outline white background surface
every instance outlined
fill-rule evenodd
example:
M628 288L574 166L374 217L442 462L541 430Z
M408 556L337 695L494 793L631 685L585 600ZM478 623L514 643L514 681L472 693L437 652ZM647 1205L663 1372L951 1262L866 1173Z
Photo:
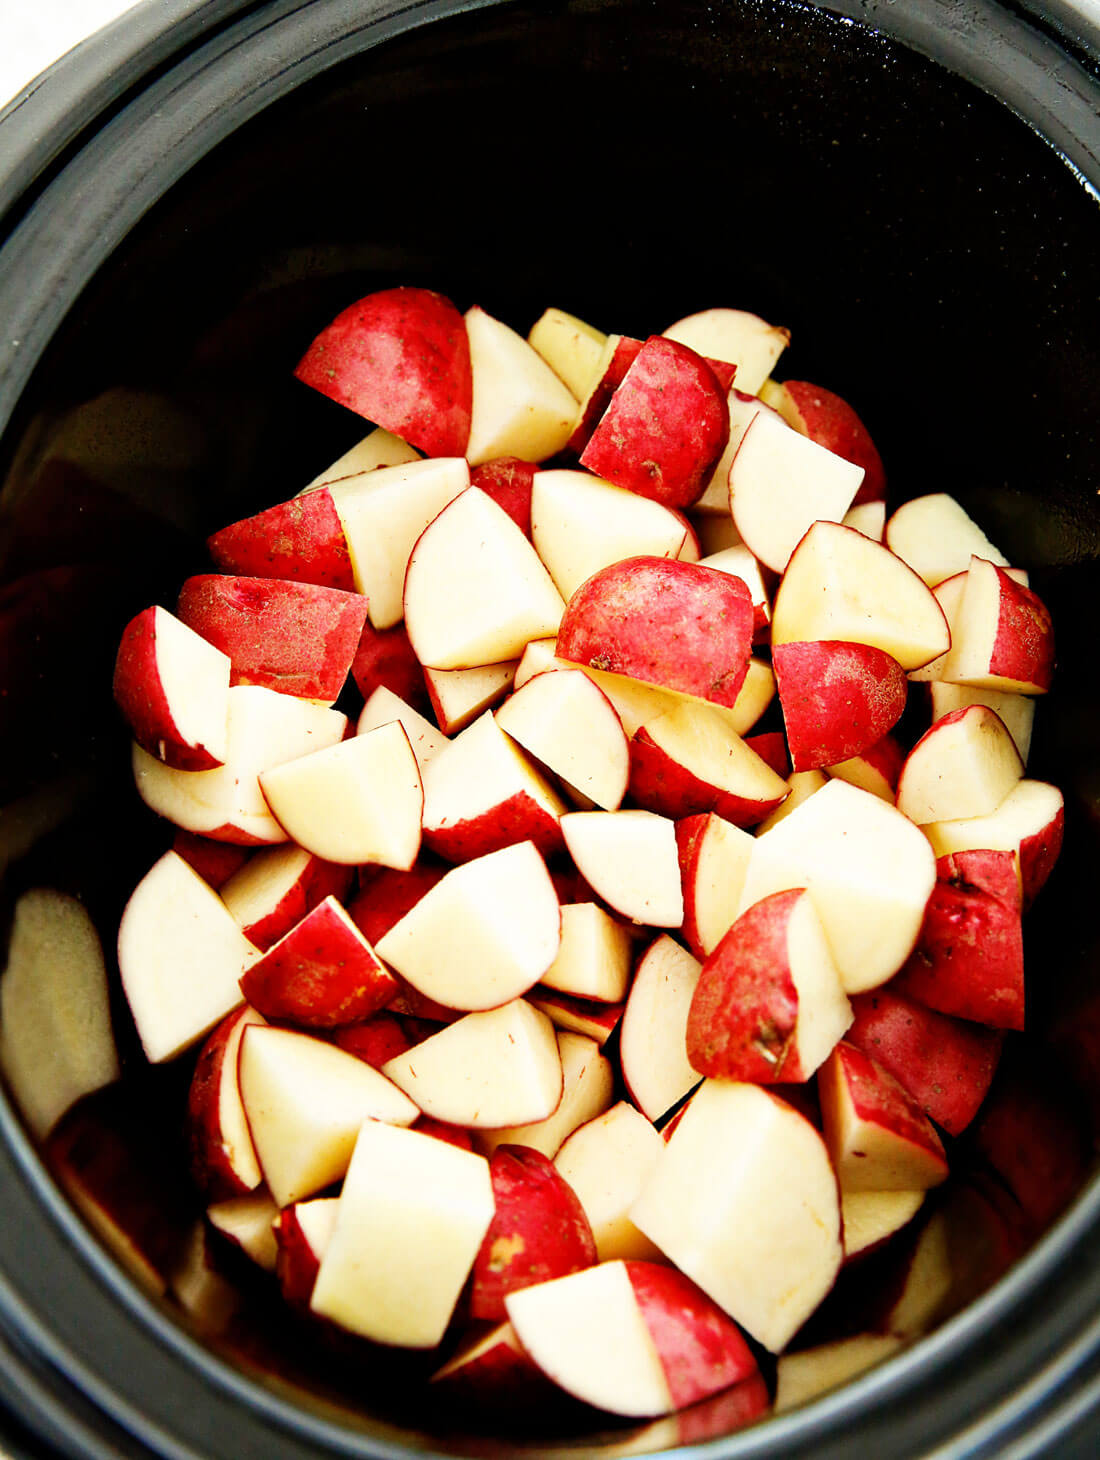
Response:
M128 9L134 0L0 0L0 107L41 71L76 43Z

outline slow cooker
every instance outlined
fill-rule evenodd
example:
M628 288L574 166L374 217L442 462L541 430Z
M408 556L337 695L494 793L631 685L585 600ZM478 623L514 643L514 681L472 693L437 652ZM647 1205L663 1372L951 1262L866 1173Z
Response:
M52 69L0 115L0 561L5 622L0 709L4 924L20 891L44 883L79 896L111 944L124 897L150 859L156 838L129 791L127 748L109 696L110 668L120 625L200 563L206 532L295 490L338 450L331 414L290 379L301 345L351 298L391 283L422 284L520 323L550 303L640 334L711 303L738 304L792 328L791 372L857 400L888 465L892 500L949 490L1041 587L1058 623L1058 676L1037 735L1032 765L1067 794L1067 848L1027 928L1031 1026L1013 1057L1039 1079L1066 1083L1089 1137L1100 1106L1095 897L1100 769L1095 635L1100 607L1100 31L1080 9L974 0L570 0L166 0L142 5ZM0 1103L0 1395L5 1443L13 1455L173 1457L627 1454L680 1448L667 1432L611 1425L540 1434L481 1415L442 1419L401 1367L381 1360L367 1372L283 1335L262 1298L232 1344L209 1342L168 1301L146 1291L87 1228L7 1099ZM961 1456L1094 1455L1100 1435L1100 1187L1084 1168L1071 1200L1029 1251L924 1340L817 1403L729 1435L714 1425L680 1450L708 1457ZM187 1068L146 1068L119 1007L123 1079L109 1099L120 1164L134 1182L151 1246L177 1229L183 1195L166 1158Z

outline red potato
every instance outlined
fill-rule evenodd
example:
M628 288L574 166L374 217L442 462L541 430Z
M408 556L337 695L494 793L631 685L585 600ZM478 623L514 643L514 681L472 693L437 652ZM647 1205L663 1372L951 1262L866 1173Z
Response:
M597 1260L596 1245L587 1216L576 1194L544 1154L523 1145L498 1146L489 1159L494 1201L494 1216L472 1267L469 1312L474 1320L503 1320L506 1294L592 1266Z
M702 565L728 573L742 580L750 590L754 609L754 640L765 640L771 617L770 594L759 562L744 544L738 544L700 558Z
M274 1273L277 1262L277 1245L272 1223L278 1214L278 1209L267 1190L260 1191L210 1204L206 1211L206 1219L210 1229L229 1247L245 1255L263 1270Z
M382 467L409 463L420 459L420 454L403 439L377 425L351 448L323 469L296 495L300 498L313 493L323 487L346 478Z
M185 580L176 606L180 619L231 658L233 684L254 684L304 698L332 704L341 693L357 649L368 610L364 596L310 584L267 578L245 578L204 574Z
M759 316L747 311L722 307L707 309L680 319L663 331L664 336L682 343L702 354L734 363L737 367L737 384L743 391L757 394L771 373L777 360L790 341L790 330L772 325Z
M896 803L899 810L917 824L983 817L995 812L1022 777L1024 767L1016 745L1000 718L984 705L977 704L961 707L937 720L910 751L899 776Z
M678 820L675 830L682 880L684 908L683 936L693 954L701 961L712 951L737 917L743 883L754 843L750 834L713 813L702 813Z
M1037 701L1035 697L932 680L928 691L931 703L930 716L933 723L956 710L975 704L983 705L999 716L1014 741L1022 762L1026 765L1029 753Z
M464 450L472 468L503 456L514 456L537 463L557 454L567 443L577 415L578 404L570 390L526 340L502 322L476 306L467 311L465 318L473 376L473 401L469 437Z
M524 1147L537 1151L548 1159L553 1159L564 1141L578 1128L607 1110L612 1103L614 1088L614 1071L610 1059L603 1054L596 1039L581 1033L554 1027L562 1073L562 1092L558 1104L549 1115L536 1120L489 1130L478 1131L475 1137L476 1147L488 1156L503 1145Z
M693 505L693 513L705 515L708 524L712 529L724 521L735 532L730 515L729 472L732 461L747 428L756 415L762 413L774 414L769 406L757 396L750 394L734 385L727 393L727 408L729 416L729 434L726 446L715 466L701 496ZM709 551L714 552L722 550L712 546ZM736 544L730 543L723 545L728 549Z
M429 850L453 863L467 862L521 842L532 842L545 857L562 849L560 819L567 805L525 752L499 727L492 712L488 711L453 739L424 770L423 841Z
M792 773L786 737L782 731L768 731L745 737L745 744L750 748L778 775L786 781Z
M660 1119L699 1083L699 1075L690 1062L684 1036L700 972L700 963L668 934L655 939L638 962L620 1029L620 1062L623 1079L632 1101L652 1122Z
M939 859L936 882L915 951L894 980L894 989L938 1011L995 1028L1023 1030L1025 1022L1024 958L1021 919L1021 891L1012 852L977 850Z
M951 1135L958 1135L970 1124L988 1091L999 1060L1002 1043L1002 1032L966 1023L930 1009L888 987L855 996L852 1000L854 1020L845 1037L850 1044L870 1055L912 1095L927 1115Z
M841 1040L823 1064L817 1077L825 1137L842 1191L920 1191L942 1184L949 1172L941 1140L913 1097L867 1054Z
M595 902L562 904L561 909L561 942L554 962L541 977L541 987L568 993L580 998L614 1004L625 998L631 978L633 942L630 930Z
M548 308L539 318L529 331L528 342L564 382L578 400L583 399L593 383L600 365L607 336L578 317L556 308Z
M710 366L690 348L654 335L643 344L580 456L581 465L610 482L671 507L688 507L700 496L728 438L729 420L725 393Z
M446 865L422 856L408 869L379 868L348 905L348 912L367 940L373 945L378 943L390 929L406 915L426 893L442 879L450 868Z
M841 1201L845 1258L846 1263L861 1254L873 1251L908 1224L921 1208L925 1198L925 1191L864 1191L842 1190Z
M321 1197L295 1202L280 1210L273 1224L276 1247L276 1274L284 1300L296 1307L308 1308L322 1257L330 1239L335 1223L338 1197Z
M814 522L824 520L839 523L851 505L862 481L863 469L790 428L773 413L758 412L746 428L728 469L729 504L736 529L756 558L775 572L783 572L795 548Z
M224 883L220 890L223 901L249 941L262 950L267 950L330 894L341 901L349 890L352 874L350 868L326 862L292 843L283 846L260 850Z
M1024 911L1030 907L1056 864L1062 846L1064 831L1064 802L1061 792L1054 785L1025 778L1020 780L995 810L990 815L959 820L929 823L922 829L938 857L973 849L1007 850L1013 852L1020 880Z
M794 772L800 772L830 766L865 752L891 730L904 711L909 686L904 671L892 655L866 644L831 640L780 643L773 648L773 664Z
M563 669L536 675L517 690L495 711L498 727L562 780L572 797L582 805L609 810L617 809L626 793L629 775L630 754L624 728L608 697L580 670Z
M247 1006L228 1014L212 1031L201 1048L189 1089L187 1112L187 1129L192 1179L208 1201L223 1200L250 1192L260 1185L262 1176L241 1101L238 1077L238 1055L242 1034L249 1024L265 1022L256 1010Z
M365 703L356 724L356 734L363 734L396 720L402 724L408 737L422 775L426 766L432 758L448 745L448 739L433 723L384 686L379 686Z
M615 391L622 382L641 349L642 341L628 336L612 334L606 338L599 358L593 367L591 380L586 394L579 398L580 404L572 432L567 443L568 450L579 458L604 413Z
M890 550L907 562L931 587L968 570L972 555L1006 568L1009 562L993 545L956 500L947 493L934 493L912 499L901 505L885 523L884 540Z
M279 503L248 518L230 524L208 537L206 546L214 562L222 572L252 577L299 581L349 592L355 590L355 580L343 526L329 490L323 489Z
M767 833L793 813L812 795L823 788L828 782L828 777L823 771L815 770L801 773L793 773L787 778L788 796L771 815L755 829L755 836L759 837ZM892 796L886 799L893 800Z
M294 371L298 379L432 456L459 456L465 453L470 431L473 389L470 349L463 318L451 302L438 293L420 288L402 287L372 293L340 313L314 340Z
M547 1016L559 1031L577 1033L594 1039L600 1047L608 1040L620 1023L626 1003L608 1004L549 989L540 984L530 990L527 996L529 1002Z
M843 780L888 802L895 802L897 785L905 757L905 751L893 735L887 734L881 739L854 756L825 767L830 777Z
M309 1028L331 1028L365 1019L385 1007L397 990L397 983L335 898L330 895L312 910L246 971L241 981L242 992L251 1005L272 1021L284 1021Z
M1045 693L1050 687L1054 669L1055 644L1051 614L1039 597L1029 588L1016 581L1007 570L980 558L972 558L952 635L952 646L939 676L949 682L1032 695Z
M686 1025L686 1052L691 1065L701 1075L765 1084L807 1081L825 1060L852 1021L852 1012L811 900L804 890L795 889L767 896L739 916L702 965Z
M787 795L786 782L738 736L732 732L722 712L709 706L684 702L640 726L630 741L629 793L641 808L675 819L711 811L737 827L754 826L767 817Z
M215 841L191 832L180 829L173 836L172 849L186 861L210 887L218 892L244 866L253 854L248 848Z
M779 1414L803 1405L849 1381L891 1357L903 1346L903 1340L894 1334L860 1333L782 1355L777 1365L775 1411Z
M886 478L882 459L867 428L849 403L833 392L805 381L787 381L768 390L767 403L779 412L789 426L839 456L863 469L864 476L852 505L876 502L886 496Z
M465 729L478 717L501 702L512 690L519 661L512 660L498 663L453 670L424 669L423 674L432 711L443 734L452 736Z
M526 536L530 537L532 528L532 485L537 468L534 463L514 456L503 456L478 465L471 471L470 484L482 490L502 507Z
M382 1010L361 1023L346 1025L335 1031L334 1042L340 1048L379 1069L390 1059L406 1052L413 1044L397 1015L387 1010Z
M222 765L228 754L228 692L232 667L228 655L188 624L156 605L141 612L124 629L116 658L113 681L113 695L139 745L167 766L197 772Z
M455 867L412 906L411 910L374 944L379 955L421 993L453 1009L484 1010L506 1003L532 987L551 966L560 948L561 916L557 896L544 862L533 843L526 840L483 855Z
M873 540L882 543L884 536L886 515L884 501L869 501L853 504L842 520L842 525L853 528Z
M440 1398L468 1409L499 1414L515 1413L529 1421L532 1415L554 1407L562 1395L543 1374L525 1352L510 1322L504 1321L484 1332L480 1327L466 1337L447 1361L430 1376Z
M364 627L351 667L351 675L365 701L378 687L385 687L416 709L422 710L428 707L428 694L423 671L410 643L403 623L384 630L377 630L368 622Z
M600 1261L628 1258L660 1260L659 1250L632 1224L627 1213L663 1151L663 1140L652 1123L628 1101L622 1100L574 1130L561 1146L554 1159L555 1167L576 1193L590 1223Z
M683 896L673 821L641 809L623 811L566 813L561 822L565 844L577 867L592 889L611 909L627 919L653 927L679 928L683 921Z
M594 574L570 599L558 629L557 655L564 660L689 695L727 707L734 706L748 671L754 619L751 595L742 580L701 565L642 556L621 562Z

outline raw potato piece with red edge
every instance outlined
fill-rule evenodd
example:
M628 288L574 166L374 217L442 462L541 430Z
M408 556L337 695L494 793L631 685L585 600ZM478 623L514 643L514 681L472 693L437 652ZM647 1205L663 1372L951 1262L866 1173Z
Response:
M751 421L760 413L774 414L770 406L756 396L745 392L735 384L727 393L727 406L729 417L729 434L726 446L714 468L701 496L693 505L693 513L724 518L731 528L729 485L729 469L740 442Z
M557 1039L551 1021L522 999L495 1008L468 1014L384 1065L383 1073L415 1100L425 1114L451 1125L490 1130L543 1120L555 1111L563 1094L563 1072Z
M353 873L349 867L326 862L293 843L258 851L219 888L222 899L247 938L260 949L267 950L329 895L343 899L351 883Z
M189 1089L187 1112L187 1129L192 1179L208 1201L223 1200L253 1191L261 1184L262 1176L240 1096L238 1073L239 1046L246 1026L265 1023L259 1012L246 1006L227 1015L208 1036L200 1052Z
M864 477L852 505L870 504L885 497L886 487L885 473L881 457L868 430L851 405L833 392L805 381L787 381L780 384L770 383L763 393L768 405L777 410L790 427L841 457L863 468Z
M136 740L147 753L171 767L189 771L211 769L223 764L228 754L229 685L232 667L228 656L166 610L156 605L142 611L124 628L114 667L113 695Z
M338 698L347 679L368 613L364 596L312 584L269 578L247 578L209 574L187 578L181 589L177 606L179 619L228 656L232 664L231 683L260 685L283 693L331 704Z
M568 443L579 406L571 391L523 337L476 305L465 316L473 377L473 400L469 438L462 448L472 468L506 455L537 463L555 455Z
M448 739L434 724L386 687L380 685L367 700L356 724L356 734L362 734L396 720L403 725L408 736L422 774L429 761L449 744Z
M557 957L541 978L541 985L587 999L615 1003L624 999L630 984L633 942L629 929L594 902L561 905L561 941Z
M1025 778L1020 780L995 810L987 816L929 823L922 829L938 857L964 851L985 849L1006 850L1014 854L1022 892L1024 911L1029 908L1055 865L1061 850L1064 832L1064 799L1058 788L1047 783Z
M842 640L869 644L894 657L906 671L918 668L945 652L951 644L947 621L934 593L910 567L884 547L852 528L829 522L816 522L792 554L772 606L772 645L809 640Z
M409 1126L420 1114L418 1107L378 1070L313 1034L250 1023L240 1042L239 1075L241 1097L255 1149L267 1185L280 1208L318 1192L344 1175L361 1124L379 1122Z
M621 383L641 348L643 342L630 336L612 334L606 338L595 366L587 392L579 398L579 406L573 428L567 443L567 450L579 458L608 405L615 390Z
M337 480L388 466L406 464L420 459L420 453L406 441L380 426L375 426L363 438L320 472L297 494L298 498L311 494Z
M917 825L986 816L996 811L1022 777L1024 767L1015 743L997 714L981 704L962 707L937 720L915 745L904 762L898 783L896 804L899 810Z
M615 1073L610 1059L603 1054L596 1039L584 1033L555 1027L555 1034L562 1070L562 1094L557 1106L548 1116L536 1121L479 1131L476 1137L476 1147L488 1156L502 1145L521 1146L536 1150L549 1159L553 1158L564 1141L579 1127L605 1111L610 1106L613 1096Z
M427 669L451 670L498 663L518 657L531 639L556 634L565 604L530 543L503 509L482 491L470 487L440 513L418 539L409 560L404 589L404 607L407 632L417 656Z
M853 993L880 985L897 972L914 948L935 881L935 857L920 829L889 804L840 780L830 780L770 830L757 836L742 892L743 909L772 893L799 887L808 888L846 992Z
M902 504L885 523L884 540L889 549L916 570L929 586L933 586L957 574L967 572L973 555L1002 567L1009 566L1008 561L993 545L956 499L945 493L934 493L912 499Z
M630 1222L628 1211L664 1149L664 1142L653 1124L628 1101L622 1100L576 1129L561 1146L554 1159L556 1167L580 1199L590 1223L600 1261L627 1258L660 1260L659 1250Z
M607 336L581 319L558 308L548 308L533 325L527 337L528 342L566 384L572 394L579 400L584 398L593 382L599 367Z
M469 468L463 457L434 458L363 473L337 481L328 488L342 524L353 570L356 589L367 597L370 622L379 631L394 627L403 617L403 589L410 555L418 538L440 512L470 486Z
M334 1229L323 1256L311 1298L311 1311L375 1342L407 1348L433 1348L441 1341L494 1214L490 1169L484 1158L422 1133L368 1121L361 1127L339 1200Z
M1034 592L1012 578L1007 570L980 558L972 558L953 631L951 650L939 676L947 681L982 688L1033 695L1045 693L1050 687L1054 666L1054 634L1050 612Z
M942 858L937 863L937 883L929 902L917 947L894 981L895 989L940 1012L996 1028L1023 1030L1025 1022L1025 993L1020 884L1012 852L978 849Z
M689 531L680 515L645 496L603 480L584 471L556 470L535 473L531 502L531 540L565 601L594 573L623 559L640 556L678 558Z
M959 1135L969 1125L989 1090L999 1059L1002 1045L1002 1033L940 1014L888 987L857 995L852 1000L854 1020L846 1035L847 1042L871 1056L911 1094L926 1114L950 1135Z
M496 712L496 724L589 803L608 811L617 809L626 793L630 760L627 740L619 716L602 690L580 670L562 669L534 676L510 696Z
M503 700L512 688L519 660L510 660L499 663L456 670L425 669L423 673L432 710L443 733L450 737L468 727L477 717Z
M272 812L293 840L326 861L351 865L374 863L401 869L412 867L420 848L423 789L419 768L407 734L400 722L395 721L260 774L260 787Z
M905 751L893 735L888 734L856 755L826 767L828 775L846 782L891 803L895 802L898 782L905 757Z
M275 1272L277 1260L277 1246L272 1224L278 1213L278 1209L266 1189L255 1192L213 1203L207 1207L206 1218L211 1229L224 1241L248 1257L265 1271Z
M328 489L279 503L248 518L230 524L208 537L206 546L217 568L226 573L303 582L353 592L356 585L344 529Z
M504 1321L485 1330L480 1325L462 1340L448 1360L431 1375L430 1381L440 1395L465 1407L493 1408L495 1413L521 1415L529 1421L533 1412L540 1412L560 1397L560 1392L545 1377L524 1351L510 1322Z
M238 980L261 952L246 939L220 899L176 853L169 851L146 873L128 900L119 926L118 959L123 988L147 1058L154 1063L173 1058L204 1035L242 1001Z
M432 456L461 456L465 451L470 432L472 401L471 352L463 319L453 304L440 294L422 288L400 287L372 293L341 312L314 340L294 371L298 379Z
M273 1230L277 1246L276 1272L282 1296L294 1306L308 1308L320 1263L331 1237L335 1225L338 1197L321 1197L295 1202L280 1210L273 1223Z
M803 1082L811 1078L833 1050L852 1021L852 1013L813 904L805 890L792 890L768 896L742 913L702 966L686 1025L687 1056L693 1069L701 1075L763 1084Z
M561 822L566 846L581 874L601 899L620 915L632 921L655 927L679 928L683 920L683 899L674 824L670 819L642 810L566 813Z
M759 562L744 544L729 547L699 559L701 565L721 571L741 579L750 590L754 611L754 638L763 638L771 620L770 596Z
M733 363L737 368L736 380L738 389L757 395L790 340L790 332L785 328L773 326L759 316L747 311L720 307L707 309L680 319L663 331L664 336L682 343L704 355Z
M838 1187L825 1144L810 1122L781 1099L758 1086L723 1080L706 1080L687 1105L630 1214L633 1221L669 1259L765 1348L780 1353L832 1286L842 1259Z
M630 795L641 808L675 819L712 811L738 827L753 826L766 818L787 795L787 783L731 729L723 712L711 706L683 702L640 726L630 742Z
M513 456L507 456L494 459L476 467L470 472L470 485L482 490L502 507L526 536L530 539L532 531L532 500L533 484L537 469L536 464Z
M526 840L458 865L432 887L374 944L378 955L423 994L453 1009L481 1010L494 1008L518 997L539 980L559 954L561 931L560 905L546 866L533 843Z
M384 686L419 711L426 709L429 703L424 674L410 643L403 622L385 630L375 630L368 621L364 628L351 670L352 677L364 700L368 700L376 688Z
M593 575L572 597L561 620L557 638L557 657L581 666L626 677L728 707L734 706L748 671L755 615L749 590L739 578L695 564L646 556L622 561Z
M0 981L0 1064L26 1122L35 1136L44 1139L75 1102L118 1079L120 1071L110 1012L108 983L103 951L95 925L80 901L53 888L32 888L19 896L14 908L6 961Z
M752 836L712 812L680 819L675 828L681 870L684 905L683 937L696 958L703 960L712 951L735 920L739 908L742 888L754 844Z
M337 900L329 895L247 970L241 981L242 992L251 1005L269 1019L312 1028L332 1028L362 1020L383 1008L398 991L397 981L384 966Z
M699 1075L689 1061L685 1037L689 1013L700 973L700 963L669 935L658 936L639 960L620 1028L620 1061L623 1079L632 1100L649 1120L656 1122L699 1083Z
M855 498L863 478L863 470L794 430L770 413L759 412L747 427L730 465L728 481L730 508L735 526L751 553L767 567L781 573L786 567L792 553L813 523L822 519L839 523Z
M756 1363L740 1331L693 1283L671 1269L650 1263L614 1261L510 1295L505 1304L522 1345L546 1375L577 1399L612 1413L635 1417L665 1414L725 1388L756 1372Z
M729 419L725 392L708 363L688 347L656 335L645 341L580 455L580 465L608 481L669 507L689 507L701 494L727 442Z
M567 805L528 757L501 728L489 710L446 745L424 772L423 838L426 848L454 863L466 862L520 842L532 842L546 857L562 849L560 819Z
M220 841L249 846L287 842L287 833L271 814L257 780L263 771L340 742L347 728L347 717L340 712L257 686L241 686L229 688L229 745L225 765L207 771L187 772L165 766L135 744L132 755L133 772L140 797L152 810L183 829Z
M817 1077L825 1138L842 1191L925 1190L943 1183L949 1172L942 1142L914 1099L898 1082L864 1052L842 1041L825 1061Z
M1030 749L1036 705L1036 697L953 684L933 679L929 686L932 723L967 705L982 704L999 716L1015 743L1022 762L1026 765Z
M474 1320L503 1320L506 1294L595 1265L597 1258L595 1241L584 1209L573 1190L543 1153L521 1145L498 1146L489 1159L494 1201L494 1216L472 1268L469 1313Z
M887 652L865 644L825 639L781 643L773 648L773 663L794 773L825 767L850 759L869 749L892 729L905 709L909 683L900 664Z

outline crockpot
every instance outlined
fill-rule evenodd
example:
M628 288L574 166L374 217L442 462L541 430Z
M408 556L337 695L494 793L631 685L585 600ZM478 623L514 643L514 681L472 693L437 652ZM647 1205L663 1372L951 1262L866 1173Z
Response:
M149 0L46 74L0 116L0 593L4 604L0 801L5 810L3 917L24 888L45 883L77 894L97 920L109 951L122 903L158 844L129 787L126 741L109 699L110 665L121 624L196 569L206 532L293 492L360 433L290 379L303 343L350 299L389 283L425 284L524 327L552 302L608 328L647 334L695 308L733 303L792 328L788 373L822 382L858 404L888 464L892 498L951 491L1051 602L1059 632L1057 685L1041 713L1031 773L1058 781L1067 795L1067 847L1027 929L1031 1022L1017 1064L1071 1085L1082 1121L1100 1108L1091 1079L1100 741L1095 636L1100 610L1100 32L1071 6L997 6L985 0L724 0L249 0ZM13 1455L201 1457L617 1454L667 1448L670 1434L605 1424L542 1434L483 1415L444 1418L400 1365L347 1366L281 1340L279 1320L258 1300L257 1321L230 1346L206 1342L169 1303L145 1291L87 1229L6 1099L0 1108L0 1410ZM816 1403L733 1434L700 1429L696 1454L715 1457L1095 1455L1100 1436L1100 1185L1085 1172L1066 1208L1024 1256L919 1344ZM132 1179L173 1231L181 1192L160 1171L188 1070L146 1070L119 1009L124 1078L111 1097Z

